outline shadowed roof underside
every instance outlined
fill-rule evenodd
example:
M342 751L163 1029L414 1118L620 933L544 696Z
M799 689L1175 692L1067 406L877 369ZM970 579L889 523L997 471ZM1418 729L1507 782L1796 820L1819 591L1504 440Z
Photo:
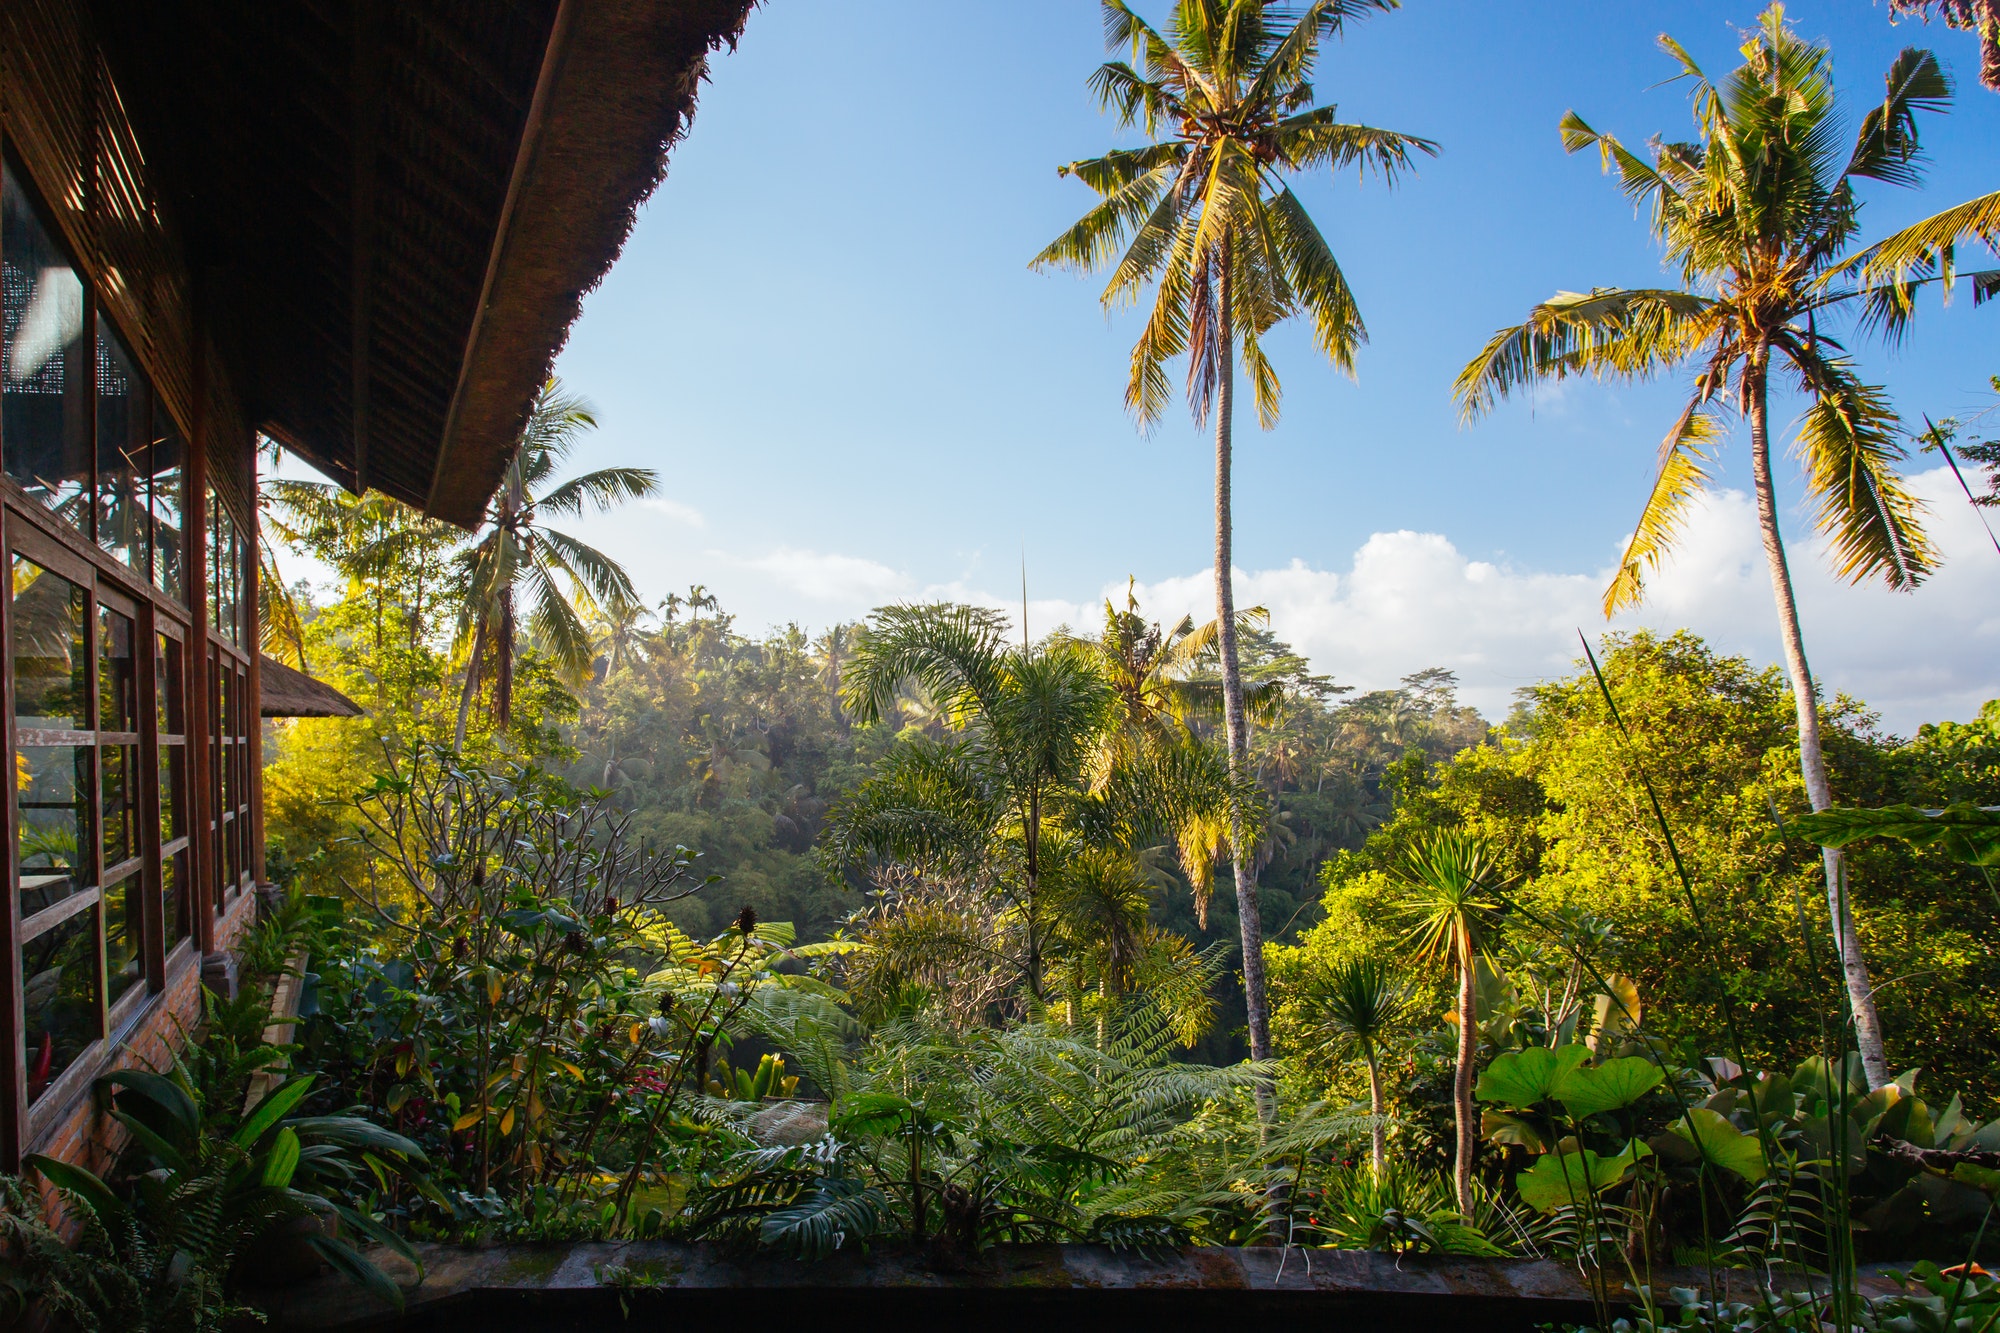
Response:
M256 425L349 487L374 487L465 527L477 522L582 300L616 260L640 206L664 176L668 149L685 132L710 50L737 37L753 0L96 0L92 10L130 114L195 262L197 295Z

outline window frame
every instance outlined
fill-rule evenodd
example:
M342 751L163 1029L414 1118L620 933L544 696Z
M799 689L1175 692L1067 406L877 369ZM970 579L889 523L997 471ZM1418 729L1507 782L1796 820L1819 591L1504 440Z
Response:
M205 441L161 396L143 343L127 336L114 319L107 326L146 385L143 397L158 432L169 426L180 444L178 526L166 541L155 530L149 478L144 562L138 569L99 543L98 355L101 282L42 204L45 194L0 127L0 157L35 206L42 224L70 256L82 288L86 419L81 426L91 461L80 527L0 470L0 561L22 556L85 590L85 717L92 725L73 742L89 752L90 854L76 860L89 868L92 884L25 918L20 911L18 800L5 802L3 865L9 902L0 914L0 1037L9 1043L0 1060L0 1157L12 1165L75 1112L91 1082L113 1063L135 1029L157 1013L170 989L197 966L213 930L206 923L208 857L195 833L209 812L195 739L203 712L205 646L214 643L245 668L247 649L221 641L205 615L207 590L215 585L202 539L214 520L195 506L203 500L228 513L212 487L203 486ZM95 912L96 1034L30 1103L22 948L85 912ZM105 731L99 725L101 616L106 609L128 617L132 623L135 730ZM139 978L114 1001L109 994L107 890L121 883L138 886ZM126 818L137 819L138 854L105 866L103 764L105 746L128 746L131 792ZM20 735L16 717L12 599L0 599L0 745L18 755ZM163 732L155 646L162 636L178 644L181 732ZM175 750L181 755L180 836L163 840L160 824L160 786ZM169 862L177 866L175 889L186 934L164 919L164 872ZM182 587L178 597L160 587L160 552L174 549ZM239 601L237 638L254 640L254 623ZM230 513L242 549L250 547L255 530ZM246 842L242 878L229 896L232 908L254 865ZM254 800L254 771L241 795ZM238 587L253 587L239 570Z

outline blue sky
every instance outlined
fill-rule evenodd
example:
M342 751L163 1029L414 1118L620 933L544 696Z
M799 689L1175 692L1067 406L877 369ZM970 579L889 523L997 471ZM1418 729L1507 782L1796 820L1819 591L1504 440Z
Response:
M1210 448L1178 412L1149 439L1137 434L1120 403L1135 314L1104 315L1092 279L1030 272L1026 260L1089 204L1089 192L1054 169L1115 141L1084 80L1104 57L1096 4L1079 0L773 0L753 12L739 50L717 56L693 126L612 274L586 304L558 372L600 408L588 464L642 463L663 473L665 501L588 522L586 535L627 562L650 597L704 582L752 629L793 619L815 628L900 596L960 596L1017 603L1024 554L1036 622L1074 619L1131 575L1160 612L1203 603L1210 542ZM1322 58L1317 89L1350 119L1433 137L1444 151L1397 190L1321 177L1297 185L1348 271L1372 335L1352 382L1318 360L1296 332L1274 341L1286 408L1275 432L1240 423L1237 480L1238 567L1286 632L1347 683L1374 687L1435 662L1459 670L1475 703L1498 716L1513 688L1562 668L1649 482L1653 448L1677 407L1679 384L1564 387L1462 429L1449 396L1450 378L1492 331L1558 289L1659 281L1658 251L1592 156L1565 157L1555 127L1566 108L1637 145L1656 132L1686 138L1689 106L1654 38L1669 30L1716 76L1732 67L1753 3L1419 0L1357 26ZM1925 479L1954 567L1917 597L1806 587L1808 645L1823 676L1882 705L1892 726L1969 713L2000 688L2000 562L1939 476ZM2000 97L1977 87L1974 39L1940 26L1892 25L1879 2L1792 4L1800 31L1832 42L1838 75L1858 114L1902 45L1932 45L1960 79L1956 107L1922 126L1932 163L1926 191L1869 188L1865 224L1872 235L1995 185ZM1640 622L1690 625L1764 661L1773 657L1767 586L1748 540L1748 508L1723 498L1692 532L1690 555ZM2000 363L2000 312L1962 299L1926 313L1898 352L1864 344L1860 358L1912 416L1976 409ZM1724 486L1748 482L1742 445L1724 455ZM1785 517L1810 564L1795 487Z

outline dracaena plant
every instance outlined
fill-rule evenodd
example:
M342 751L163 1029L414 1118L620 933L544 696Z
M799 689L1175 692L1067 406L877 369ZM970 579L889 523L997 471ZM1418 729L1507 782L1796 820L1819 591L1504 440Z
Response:
M1815 702L1779 520L1772 475L1770 411L1773 388L1792 388L1805 403L1793 443L1838 575L1852 582L1879 579L1895 590L1913 589L1937 563L1916 501L1900 477L1900 423L1883 389L1865 382L1834 330L1845 324L1900 333L1911 312L1907 286L1839 281L1858 231L1863 180L1910 187L1920 180L1917 116L1946 106L1951 85L1932 52L1906 48L1890 66L1881 99L1867 106L1850 132L1826 47L1800 39L1772 4L1742 47L1743 64L1715 82L1671 36L1659 39L1692 91L1696 137L1675 143L1656 138L1643 156L1569 111L1560 124L1567 151L1596 150L1629 199L1646 210L1677 286L1562 292L1534 308L1523 323L1498 331L1457 377L1456 395L1468 419L1535 382L1581 376L1632 381L1686 366L1693 371L1690 397L1661 442L1655 479L1603 605L1607 617L1640 602L1645 572L1659 568L1680 538L1691 507L1713 481L1714 449L1731 414L1747 423L1758 515L1797 712L1803 782L1815 811L1833 803ZM1873 1083L1890 1078L1869 974L1846 903L1838 850L1824 853L1829 903L1861 1047Z

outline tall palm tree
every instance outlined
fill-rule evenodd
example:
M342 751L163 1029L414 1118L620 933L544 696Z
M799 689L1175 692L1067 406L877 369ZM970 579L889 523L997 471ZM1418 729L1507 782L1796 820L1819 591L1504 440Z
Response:
M1457 378L1456 394L1468 418L1532 381L1581 375L1635 380L1687 362L1697 367L1692 396L1661 444L1657 477L1603 606L1608 616L1641 600L1644 570L1657 568L1675 544L1690 505L1710 482L1710 447L1720 434L1719 412L1731 408L1748 420L1755 495L1784 654L1796 705L1802 775L1814 811L1832 804L1812 678L1807 665L1771 475L1769 405L1772 373L1787 374L1808 403L1794 442L1840 575L1853 582L1880 576L1892 589L1911 589L1931 570L1936 557L1920 526L1921 507L1899 477L1899 422L1881 388L1863 383L1843 348L1821 327L1844 312L1896 332L1908 317L1907 291L1835 282L1858 227L1857 179L1909 186L1918 180L1916 113L1943 107L1950 85L1932 53L1907 49L1892 62L1883 99L1865 112L1850 149L1841 150L1842 123L1827 49L1796 37L1773 4L1743 52L1747 60L1718 87L1670 36L1659 40L1691 85L1698 139L1680 143L1653 141L1650 163L1570 112L1560 124L1566 150L1596 148L1634 202L1650 205L1652 228L1682 280L1678 287L1562 292L1533 310L1524 324L1499 331ZM1867 1074L1878 1087L1890 1078L1868 967L1853 925L1838 850L1823 851L1829 909Z
M1171 399L1167 363L1188 354L1187 398L1197 425L1214 421L1216 619L1229 761L1239 775L1248 765L1247 719L1238 655L1232 575L1231 473L1234 376L1239 351L1264 426L1278 419L1280 385L1261 340L1280 321L1301 313L1310 319L1320 353L1349 373L1366 332L1353 295L1328 245L1284 178L1291 172L1353 167L1393 182L1416 152L1436 153L1430 140L1339 121L1332 105L1316 106L1309 77L1323 39L1339 34L1348 20L1395 7L1396 0L1314 0L1297 12L1268 0L1176 0L1165 32L1155 29L1121 0L1101 0L1108 48L1132 58L1107 62L1091 78L1102 105L1116 111L1121 126L1140 126L1154 142L1063 166L1103 200L1031 262L1091 271L1116 260L1103 303L1123 306L1153 287L1152 310L1131 358L1126 403L1145 428L1159 421ZM1262 938L1250 853L1238 826L1232 840L1251 1051L1259 1061L1271 1057Z
M581 517L587 508L601 511L621 501L655 494L659 478L651 468L604 468L554 484L554 478L595 422L591 407L551 377L539 391L523 435L472 547L464 554L467 581L459 628L468 656L454 743L462 749L470 711L490 659L494 677L494 716L503 728L511 721L513 669L521 628L517 606L524 593L528 601L527 632L562 672L574 680L589 673L593 644L585 618L590 609L638 602L636 592L624 567L601 551L542 522L544 515Z
M1337 1042L1357 1050L1367 1067L1372 1121L1371 1165L1378 1178L1386 1171L1386 1134L1384 1100L1379 1053L1384 1038L1402 1019L1408 1007L1409 991L1402 979L1379 958L1350 959L1336 966L1328 977L1319 1002L1325 1026Z
M1489 851L1478 839L1456 828L1436 830L1412 849L1394 877L1401 892L1400 911L1411 924L1407 937L1420 959L1454 967L1458 984L1456 1011L1459 1043L1454 1083L1456 1145L1454 1177L1457 1202L1468 1223L1472 1208L1471 1179L1478 1125L1473 1093L1477 1040L1477 966L1491 914L1502 906L1496 894L1497 878Z

